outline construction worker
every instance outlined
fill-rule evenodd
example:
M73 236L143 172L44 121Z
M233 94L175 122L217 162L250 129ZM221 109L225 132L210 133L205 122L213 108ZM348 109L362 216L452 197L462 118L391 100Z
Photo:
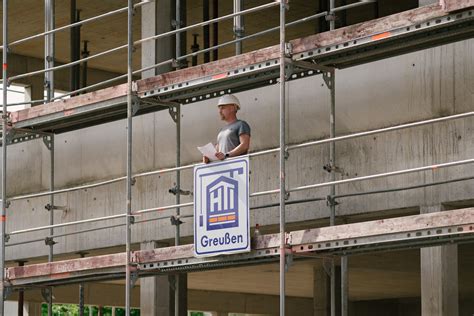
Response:
M220 97L217 104L219 113L221 120L225 121L226 125L222 127L217 137L216 151L218 152L215 155L218 160L223 160L229 157L234 157L247 154L250 146L250 136L251 130L248 123L237 118L237 113L240 109L240 103L237 97L230 95L224 95ZM209 162L209 158L204 156L203 160L204 164Z

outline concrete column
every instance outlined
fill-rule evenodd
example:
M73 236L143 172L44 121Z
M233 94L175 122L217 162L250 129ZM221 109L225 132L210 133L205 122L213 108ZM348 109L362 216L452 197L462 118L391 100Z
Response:
M147 277L140 279L140 306L142 315L157 316L171 316L175 314L173 312L174 308L174 301L173 292L170 286L169 278L166 274L165 276ZM141 244L141 250L149 250L161 247L168 246L161 243L152 241L150 242L145 242Z
M330 315L330 276L323 263L320 265L314 267L313 272L313 300L314 316L326 316Z
M174 1L170 0L154 0L147 4L142 6L142 24L142 38L148 37L163 33L172 30L173 11ZM142 68L144 67L151 66L163 61L168 60L173 58L175 49L174 38L170 36L154 41L149 41L142 44ZM154 69L142 73L142 78L148 78L163 73L168 72L172 70L171 64Z
M29 78L27 87L26 85L25 88L25 102L28 102L34 100L43 100L44 98L44 82L42 77L34 76L36 77L33 77ZM37 105L39 104L34 104Z
M26 308L28 312L27 315L30 316L41 316L42 314L41 307L41 303L37 302L26 302L25 304L25 308Z
M422 316L447 316L458 315L458 250L457 245L442 246L430 247L421 249L421 289L422 311ZM421 213L428 213L432 212L443 211L442 205L434 206L421 207Z

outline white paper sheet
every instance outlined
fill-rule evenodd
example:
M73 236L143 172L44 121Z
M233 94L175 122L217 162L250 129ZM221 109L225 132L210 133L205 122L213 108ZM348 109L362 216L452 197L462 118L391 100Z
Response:
M211 143L209 143L201 147L197 146L198 150L203 154L201 155L208 157L211 161L215 161L218 160L216 156L215 155L217 152L213 144Z

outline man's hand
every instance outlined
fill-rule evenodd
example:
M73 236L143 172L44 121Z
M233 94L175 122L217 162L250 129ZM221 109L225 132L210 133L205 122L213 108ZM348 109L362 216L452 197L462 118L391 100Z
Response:
M203 163L207 164L208 163L210 162L209 158L205 156L203 156Z
M217 159L222 160L226 159L225 158L225 154L221 152L217 152L215 155Z

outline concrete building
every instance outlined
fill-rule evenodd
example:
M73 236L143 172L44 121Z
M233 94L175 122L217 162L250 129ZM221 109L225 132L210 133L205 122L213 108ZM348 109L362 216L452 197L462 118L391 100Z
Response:
M312 144L292 147L286 160L285 185L290 192L286 207L286 232L295 232L287 243L292 250L286 272L286 314L291 315L330 315L332 305L334 315L474 315L474 301L473 208L474 102L474 1L365 1L335 12L336 20L332 26L329 2L293 0L286 14L289 23L323 11L321 17L287 28L286 41L293 43L289 58L295 59L285 89L285 145ZM131 208L135 222L131 227L132 268L137 270L128 306L141 309L141 315L186 315L189 310L219 314L280 315L280 300L278 255L263 257L264 249L275 249L280 220L278 193L250 197L250 234L258 223L262 237L245 262L202 262L185 264L171 255L184 249L175 246L176 226L180 226L178 244L193 244L193 195L193 168L182 169L179 175L165 170L176 166L178 137L180 141L180 165L193 165L202 159L196 147L214 140L222 123L218 120L215 97L222 92L233 92L243 104L239 116L252 125L252 153L280 147L280 105L278 77L278 49L279 31L244 41L240 48L233 43L192 61L167 63L133 76L137 105L133 125ZM14 131L7 155L6 192L6 285L9 302L23 297L29 315L37 315L50 294L40 290L52 288L53 303L122 307L127 305L124 276L125 230L127 157L127 79L127 47L115 53L90 60L75 70L57 69L54 78L54 89L63 92L77 90L85 77L87 87L121 75L119 80L91 89L96 91L32 107L10 114L8 123ZM244 32L235 32L237 20L228 19L184 33L136 45L132 64L134 71L166 61L189 53L195 38L201 49L279 26L279 1L270 8L245 15ZM9 3L8 77L28 88L30 100L44 100L44 74L26 77L20 75L44 68L44 38L13 44L20 39L44 31L44 9L32 0ZM233 12L232 1L180 1L181 13L176 15L176 1L153 1L136 3L133 19L133 40L148 37ZM78 30L56 32L55 66L71 62L81 49L93 55L127 43L127 10L84 25ZM128 6L126 1L73 1L65 3L46 0L55 7L54 24L58 27L77 21L75 6L82 20ZM250 193L272 190L280 187L279 151L250 158ZM336 141L333 154L327 138L406 125L402 127ZM54 158L54 189L59 191L52 202L49 194L35 194L51 190L51 152ZM141 251L156 251L156 262L138 261ZM106 220L59 226L50 231L48 226L102 217ZM330 244L326 251L302 249L318 242ZM339 184L293 190L291 188L342 180ZM260 6L270 1L245 1L244 9ZM307 242L294 240L306 231L315 238ZM331 90L335 98L335 121L331 121ZM328 74L335 74L333 90L328 89ZM335 214L335 228L330 227L331 204ZM171 269L151 265L169 260ZM351 4L355 1L336 1L336 8ZM184 202L178 218L173 206ZM53 149L45 145L44 138L54 143ZM180 200L170 191L180 190ZM24 260L26 267L13 267ZM343 244L356 241L362 246ZM35 227L48 228L23 232Z

